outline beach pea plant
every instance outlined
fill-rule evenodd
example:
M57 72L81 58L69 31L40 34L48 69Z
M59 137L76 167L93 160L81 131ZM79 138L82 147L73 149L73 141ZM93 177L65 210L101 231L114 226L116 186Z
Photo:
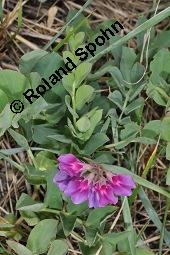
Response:
M57 46L49 43L45 49L32 51L22 56L19 65L19 71L5 70L0 71L0 134L2 138L4 134L13 140L14 148L0 150L0 159L4 160L23 173L27 181L32 187L32 196L23 192L16 204L17 215L11 214L3 218L0 227L0 235L11 250L11 254L26 255L62 255L66 254L101 255L123 254L132 255L151 255L155 253L144 244L144 227L139 234L133 225L132 205L139 198L149 217L161 234L159 251L161 255L163 241L170 248L170 234L165 228L170 196L169 189L147 180L149 172L154 166L156 160L160 155L170 161L170 119L169 115L170 107L170 91L169 87L170 77L170 53L168 49L170 40L170 31L156 32L153 26L170 15L170 8L168 8L148 20L139 19L137 27L127 35L116 35L108 40L106 44L96 47L93 57L89 54L83 63L75 53L78 48L84 49L88 43L94 42L95 38L113 24L113 21L106 21L92 29L87 18L80 14L75 17L75 12L69 12L65 33L65 38ZM68 62L68 57L77 65L74 69L63 77L56 85L37 98L30 104L23 94L28 89L35 90L41 83L43 78L47 80L57 70ZM164 219L162 223L147 194L146 189L156 192L165 197L167 201ZM153 149L143 169L139 172L140 160L143 154L151 145ZM15 113L11 110L11 103L16 99L20 100L24 106L23 112ZM146 111L150 104L157 109L161 109L162 115L147 116ZM148 48L143 47L146 29L150 32L150 43ZM28 161L20 163L15 160L15 155L19 156L24 152ZM168 188L170 184L170 172L167 168L164 177ZM127 46L127 42L134 37L136 41L136 49ZM23 220L27 226L26 230L17 223ZM118 219L121 223L121 228L117 226ZM3 254L9 254L5 248Z

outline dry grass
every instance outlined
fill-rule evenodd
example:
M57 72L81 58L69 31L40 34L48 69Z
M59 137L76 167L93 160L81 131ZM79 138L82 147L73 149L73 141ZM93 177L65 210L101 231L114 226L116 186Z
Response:
M14 0L3 1L5 14L3 23L0 27L0 69L9 69L18 70L18 63L20 58L23 54L32 50L42 48L61 28L64 24L68 11L73 8L80 9L82 5L83 1L70 1L66 0L58 1L48 1L42 5L37 1L29 0L23 1L23 25L22 30L18 34L17 23L17 14L19 6L18 1ZM108 19L115 19L120 21L125 28L125 33L131 31L135 25L138 17L143 14L151 15L153 8L153 0L110 0L106 1L98 0L94 0L91 6L85 12L86 15L90 14L90 20L93 25ZM4 161L0 161L0 217L15 211L15 205L21 193L25 190L29 195L31 192L31 188L25 180L23 176ZM153 250L157 251L160 237L156 228L150 221L140 201L136 200L133 209L133 213L134 225L139 233L146 223L147 229L143 237L145 241ZM154 168L150 173L149 179L154 183L165 185L164 180L166 166L164 160L158 158ZM163 216L165 204L163 198L151 191L148 194L161 220ZM141 147L139 167L139 174L143 170L148 159L152 152L152 148L148 147ZM148 109L146 113L147 120L151 118L151 115L157 118L162 118L148 102ZM13 147L7 136L0 141L0 148L9 148ZM15 156L15 159L18 163L26 161L24 154L20 152L19 156ZM169 6L168 0L163 0L159 6L159 11ZM167 26L167 22L162 22L158 27L159 30ZM79 254L70 244L71 254ZM170 254L170 250L164 248L164 254ZM167 229L170 228L170 219L167 223ZM118 225L119 228L119 220Z

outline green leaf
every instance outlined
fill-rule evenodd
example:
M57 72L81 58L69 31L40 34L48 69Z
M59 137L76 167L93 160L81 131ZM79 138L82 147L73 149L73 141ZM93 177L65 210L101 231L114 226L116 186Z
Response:
M1 98L0 103L0 112L2 112L2 111L8 102L8 98L6 94L0 89L0 100Z
M40 220L35 212L29 211L21 211L20 209L20 214L21 216L26 222L29 226L33 226L37 225Z
M60 190L58 188L53 182L53 178L56 173L56 168L52 168L54 169L50 169L48 174L46 178L47 182L47 191L45 196L44 203L47 207L55 209L61 209L63 205L61 194Z
M139 83L139 79L141 82L141 76L142 78L145 71L145 69L143 65L137 62L133 65L131 72L130 72L132 84L133 83ZM140 81L140 85L142 88L142 85ZM135 85L135 90L136 88L136 84ZM132 102L132 99L131 100Z
M45 151L40 151L36 156L35 158L36 162L36 164L39 170L43 171L47 171L54 168L56 165L56 161L53 153L52 153Z
M40 221L33 229L28 238L27 244L27 248L29 248L33 253L38 254L46 253L50 244L50 242L54 240L56 236L57 230L58 221L53 219L47 219Z
M74 227L76 220L77 217L73 215L69 215L64 213L60 213L60 216L63 227L64 233L67 237L68 236L74 228Z
M0 114L0 136L2 136L7 129L11 126L13 117L14 115L15 114L11 111L10 106L8 103Z
M25 62L26 68L30 69L29 70L28 74L31 72L36 72L41 76L39 77L44 78L48 81L52 80L50 79L49 79L52 74L61 67L62 67L64 63L62 57L57 53L53 52L49 53L50 52L46 52L38 54L38 57L32 53L28 53L26 54L30 54L30 60ZM56 84L57 87L62 82L60 81L59 80ZM45 97L45 98L48 93L47 91ZM23 59L25 56L24 54Z
M170 44L170 31L160 31L154 39L151 46L151 50L153 49L168 48Z
M153 99L157 104L162 106L166 106L169 98L168 95L165 90L165 86L163 86L163 81L161 80L164 80L159 78L159 77L157 77L157 81L154 85L151 81L147 84L147 91L146 91L149 98L153 98ZM158 82L159 79L159 84Z
M9 98L16 99L17 95L21 94L24 90L28 81L26 77L22 74L20 72L9 70L3 70L1 71L0 72L0 89L4 91L9 97Z
M93 109L91 112L87 114L87 115L90 120L91 127L90 125L90 127L86 132L79 136L80 138L81 139L85 141L87 141L91 136L98 123L99 123L102 118L102 114L103 110L97 110L93 112Z
M102 222L107 216L112 214L117 208L113 206L107 206L103 208L97 208L93 210L90 212L86 222L86 226L93 226L100 227L101 220Z
M60 135L62 134L57 134L55 135L49 135L48 137L57 141L62 142L60 143L71 144L72 142L72 140L64 135L65 134Z
M160 134L161 130L161 121L159 120L151 120L153 121L149 121L148 124L147 122L142 131L142 136L150 138L154 138L158 135Z
M135 138L134 137L140 132L140 126L138 126L135 122L131 122L131 123L126 124L124 129L121 131L121 135L119 136L121 136L121 140L125 140L131 137Z
M69 248L66 241L64 240L56 240L52 242L50 246L50 248L47 255L66 255L68 251L68 247Z
M170 117L164 117L163 121L162 119L161 132L161 137L165 140L169 142L170 142Z
M85 104L85 103L89 102L93 94L94 90L94 88L88 85L84 85L80 86L77 90L76 95L76 108L79 110L81 110Z
M7 243L9 247L13 250L19 255L33 255L33 253L27 248L19 243L16 243L18 242L8 240Z
M97 236L98 230L97 226L88 226L90 227L85 227L85 236L87 243L89 246L93 246L95 242Z
M86 116L84 116L80 118L76 123L76 125L79 131L84 133L85 131L86 133L87 129L88 131L91 125L89 118Z
M69 214L73 214L77 216L79 216L84 212L88 210L88 206L86 202L85 202L81 204L80 204L76 205L78 204L73 204L71 200L69 200L67 206L67 210Z
M75 112L71 106L71 97L68 95L66 95L65 98L65 102L67 107L69 111L72 115L73 117L74 115L76 119L77 118L79 117L77 113Z
M46 173L43 171L41 171L33 166L34 165L26 164L25 165L25 173L27 180L29 183L34 185L37 184L45 184L46 182Z
M58 132L53 128L50 127L52 126L45 124L41 124L39 125L35 125L32 127L34 131L33 136L33 141L34 141L39 144L44 144L48 143L50 139L49 140L48 136L54 135ZM50 142L51 144L51 141Z
M42 113L43 109L45 111L48 105L44 99L45 98L41 97L39 98L32 104L30 105L29 103L28 107L25 108L20 114L16 114L13 119L12 121L12 125L14 128L18 128L19 127L18 122L21 119L23 119L27 124L29 120L38 118L41 111Z
M25 137L22 135L11 129L8 130L10 131L8 131L13 138L17 143L18 145L22 147L26 150L30 149L29 148L29 145Z
M114 92L110 93L108 97L110 101L111 101L119 107L119 109L122 109L123 105L123 101L122 94L121 95L120 91L116 90Z
M92 64L87 62L85 63L86 62L82 63L75 69L75 87L77 88L87 76L90 72L92 67Z
M73 34L70 36L69 41L69 45L72 52L73 52L82 44L84 40L85 34L84 32L81 32L77 33L74 37L74 34ZM72 29L73 33L74 33L74 29L72 28L71 28L69 32L71 33L71 29ZM80 25L79 23L78 25Z
M116 250L116 245L112 245L107 242L102 242L102 248L99 255L113 255L115 250Z
M37 63L38 62L41 60L42 60L43 57L49 53L43 50L35 50L30 52L29 52L23 55L20 60L20 66L19 64L20 71L24 74L30 74Z
M155 75L157 76L163 72L165 72L170 73L170 53L168 49L161 49L160 51L155 54L157 55L155 55L153 60L150 65L150 68L152 72L152 75L151 80Z
M90 247L89 246L82 243L79 244L79 245L83 255L92 255L96 254L100 247L100 245L98 242L97 245Z
M75 78L73 73L69 73L69 74L64 76L62 80L62 83L64 87L70 94L71 95L72 95L73 87L74 82Z
M136 55L134 51L134 49L126 47L122 47L122 56L120 64L120 70L123 75L124 79L128 82L131 82L131 71L133 66L136 59Z
M114 245L123 240L128 238L130 233L130 231L123 231L125 232L115 233L111 233L103 235L102 238L103 241L106 242L111 243L109 244Z
M156 144L156 140L150 138L142 137L136 137L138 138L134 138L132 142L137 142L141 144Z
M134 111L143 106L144 104L144 99L141 97L138 98L128 105L125 109L124 113L127 115L133 111Z
M166 159L169 160L170 160L170 142L168 142L166 148Z
M96 151L96 150L109 141L109 138L103 133L96 133L96 134L92 136L85 146L84 149L84 154L86 155L90 155Z
M72 63L78 64L79 60L80 59L71 52L69 51L64 51L63 54L63 59L65 63L68 61L67 58L68 57L74 62Z
M38 203L35 201L28 195L24 193L22 193L22 194L18 201L17 200L16 208L17 210L24 211L36 212L40 211L44 208L44 204L42 203Z
M170 186L170 169L169 167L167 172L166 179L166 185Z

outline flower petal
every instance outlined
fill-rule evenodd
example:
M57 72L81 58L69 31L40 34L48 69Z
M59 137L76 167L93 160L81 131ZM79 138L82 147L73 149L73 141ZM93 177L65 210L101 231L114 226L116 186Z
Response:
M72 154L70 152L69 154L65 154L61 155L58 159L59 163L59 168L61 171L65 171L67 173L71 176L74 176L78 174L83 170L86 165L86 164L82 162Z
M115 195L126 196L130 196L132 193L132 189L135 188L135 184L131 176L121 175L117 175L116 177L116 175L112 177L112 183L111 183L113 191Z
M78 192L73 194L71 197L72 200L74 204L80 204L84 202L88 199L88 191L87 190L79 193Z
M54 184L58 184L57 185L60 189L60 190L64 191L65 190L67 186L70 181L70 176L65 173L66 172L58 171L56 175L54 176L53 180Z
M78 192L79 191L79 187L77 182L75 180L71 180L68 184L66 188L64 193L66 194L64 195L71 196L73 194Z
M67 164L72 163L77 160L76 156L70 153L66 154L63 154L58 157L58 161L61 163Z

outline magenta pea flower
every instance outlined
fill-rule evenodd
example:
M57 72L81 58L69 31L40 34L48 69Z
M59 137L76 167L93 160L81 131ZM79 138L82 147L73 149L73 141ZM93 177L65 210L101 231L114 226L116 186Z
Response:
M118 196L130 196L132 193L132 189L135 188L135 184L131 176L123 175L117 175L105 170L102 166L93 163L87 164L81 161L72 154L65 154L58 157L59 165L59 170L55 176L53 180L54 182L65 195L71 197L72 202L75 204L80 204L86 201L88 201L89 208L95 208L104 207L110 204L115 205L118 201Z

